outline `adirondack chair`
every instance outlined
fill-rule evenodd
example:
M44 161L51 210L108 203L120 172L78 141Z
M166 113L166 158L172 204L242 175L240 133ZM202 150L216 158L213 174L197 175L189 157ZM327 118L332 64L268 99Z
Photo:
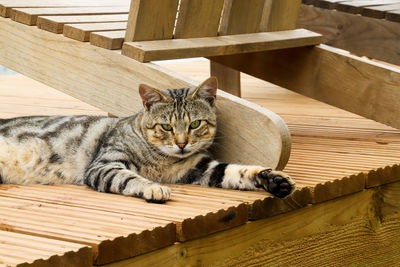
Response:
M141 108L141 102L137 90L139 83L146 83L157 88L171 88L194 85L194 83L154 64L139 62L146 61L197 56L213 56L278 49L318 44L321 40L320 35L304 30L292 30L278 34L260 32L281 29L294 29L300 1L267 1L263 0L241 1L208 0L198 1L181 1L178 11L179 0L136 0L131 3L122 53L98 48L92 45L79 42L35 28L17 24L9 20L2 20L2 52L0 58L1 64L42 82L117 116L131 115ZM284 122L274 113L219 90L218 99L219 134L224 138L220 138L214 154L221 161L264 165L279 169L283 169L290 155L290 134ZM41 9L21 9L15 8L7 14L16 21L46 29L46 12ZM77 27L73 24L64 26L64 35L87 42L88 31L82 35L75 34ZM225 68L213 63L212 74L218 76L221 88L228 88L229 79L217 73ZM109 14L121 14L124 7L110 7ZM70 8L70 14L91 14L88 7L79 13ZM144 51L142 59L133 60L123 55L134 57ZM18 48L18 39L22 37L24 41ZM154 46L145 51L147 45ZM106 12L107 8L103 8L101 12ZM238 35L249 32L249 35ZM162 40L149 42L146 40Z

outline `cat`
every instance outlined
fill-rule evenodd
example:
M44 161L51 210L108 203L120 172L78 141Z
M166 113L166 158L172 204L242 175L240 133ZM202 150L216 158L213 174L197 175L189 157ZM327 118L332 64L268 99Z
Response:
M150 202L162 203L170 199L170 189L161 183L179 183L244 190L254 190L261 188L274 195L281 198L288 196L295 190L295 183L286 173L266 167L221 163L211 158L207 150L212 145L216 132L216 102L217 80L212 76L197 87L189 88L159 90L143 84L139 86L139 91L144 107L142 111L130 117L118 118L87 116L43 116L23 117L0 120L0 183L9 184L85 184L97 191L114 193L142 198Z

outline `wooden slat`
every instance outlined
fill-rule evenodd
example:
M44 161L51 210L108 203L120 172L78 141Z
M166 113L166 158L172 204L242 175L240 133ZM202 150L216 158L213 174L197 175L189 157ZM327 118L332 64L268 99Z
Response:
M32 266L81 266L92 266L92 252L90 248L84 245L80 244L33 236L5 231L0 231L0 263L7 265L32 264Z
M129 0L101 0L97 1L83 0L56 0L58 1L50 0L20 0L16 1L12 0L0 0L0 16L6 17L10 17L11 9L14 8L38 8L61 7L89 7L108 6L125 5L129 5Z
M178 5L179 0L165 0L161 1L157 0L133 0L131 3L129 15L127 32L125 37L126 41L160 40L161 39L172 39L174 28Z
M326 9L336 9L337 4L348 1L349 0L314 0L313 5L316 7L318 7Z
M94 32L115 31L121 30L125 30L127 26L127 22L110 22L108 23L93 23L71 24L65 24L64 26L63 35L70 38L80 41L87 42L90 40L90 33Z
M221 15L224 0L204 0L200 1L182 0L180 4L179 13L177 20L174 38L187 38L206 37L217 36Z
M399 9L393 10L386 12L385 18L388 20L395 22L400 22L400 7Z
M295 29L301 3L301 0L276 0L271 2L268 13L265 9L264 11L261 26L262 30L269 31L277 31L290 30Z
M109 49L121 49L123 44L126 32L127 31L112 31L96 32L92 32L90 35L90 44L104 48Z
M323 34L323 43L346 50L358 55L361 55L381 60L395 64L400 65L400 57L398 56L400 49L398 45L400 38L400 24L386 20L379 20L343 12L338 12L334 10L327 10L303 5L301 8L301 14L298 23L298 27L305 28Z
M383 5L400 3L400 1L398 0L366 0L362 1L351 1L339 2L335 7L335 9L345 12L356 14L358 14L362 12L363 8L371 6L378 6Z
M85 7L75 8L71 7L61 8L18 8L12 9L12 13L11 16L15 21L29 25L36 25L37 20L38 16L44 16L75 15L92 15L115 14L126 14L130 11L128 7L120 6L112 6L108 7Z
M389 11L393 11L400 10L400 0L398 4L386 5L384 5L368 7L364 7L361 12L362 15L365 16L381 19L384 18L386 18L386 13Z
M38 17L37 22L37 26L41 29L49 31L55 33L62 33L63 31L64 24L92 23L120 22L127 22L128 18L128 14L124 14L120 15L92 15L86 16L82 15L78 16L42 16Z
M399 106L397 102L400 97L397 84L400 77L400 70L365 59L362 59L323 45L312 48L299 48L276 52L263 52L251 54L223 57L212 59L221 63L246 72L255 76L272 82L305 95L363 116L396 128L400 128L400 122L396 108ZM340 76L341 86L336 86L336 81ZM266 66L275 66L272 69ZM317 61L319 66L315 68Z
M250 0L246 1L236 0L228 0L224 2L224 7L221 22L220 31L220 35L240 34L245 33L249 33L260 32L260 27L262 15L264 8L265 0Z
M155 41L133 42L125 42L123 48L122 53L141 62L147 62L151 61L195 57L200 57L219 56L236 54L263 51L314 45L321 43L321 35L302 29L298 29L290 31L269 32L246 34L199 38L179 39Z

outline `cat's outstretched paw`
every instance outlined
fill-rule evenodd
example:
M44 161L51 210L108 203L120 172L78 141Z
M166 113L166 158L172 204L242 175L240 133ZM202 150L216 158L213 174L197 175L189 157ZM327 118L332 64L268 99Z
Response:
M169 201L170 197L171 191L169 187L164 186L155 183L151 185L144 189L143 193L143 197L147 202L160 203L165 203L168 199Z
M279 198L283 198L291 194L295 189L295 183L288 175L283 172L279 171L274 171L270 169L266 169L261 171L257 175L258 187L261 187L268 192Z

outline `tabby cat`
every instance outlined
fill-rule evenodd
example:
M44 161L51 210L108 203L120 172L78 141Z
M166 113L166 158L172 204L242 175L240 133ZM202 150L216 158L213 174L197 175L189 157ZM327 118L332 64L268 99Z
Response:
M170 188L159 183L179 183L247 190L262 188L278 197L284 197L294 192L295 184L291 178L282 172L259 166L247 166L223 163L213 160L207 152L213 141L216 131L216 110L215 105L217 85L217 78L211 77L196 88L172 89L161 91L146 85L140 85L139 90L145 110L132 116L124 118L117 118L86 116L48 116L25 117L0 120L0 183L9 184L84 184L100 192L108 192L143 198L148 201L161 203L170 199Z

